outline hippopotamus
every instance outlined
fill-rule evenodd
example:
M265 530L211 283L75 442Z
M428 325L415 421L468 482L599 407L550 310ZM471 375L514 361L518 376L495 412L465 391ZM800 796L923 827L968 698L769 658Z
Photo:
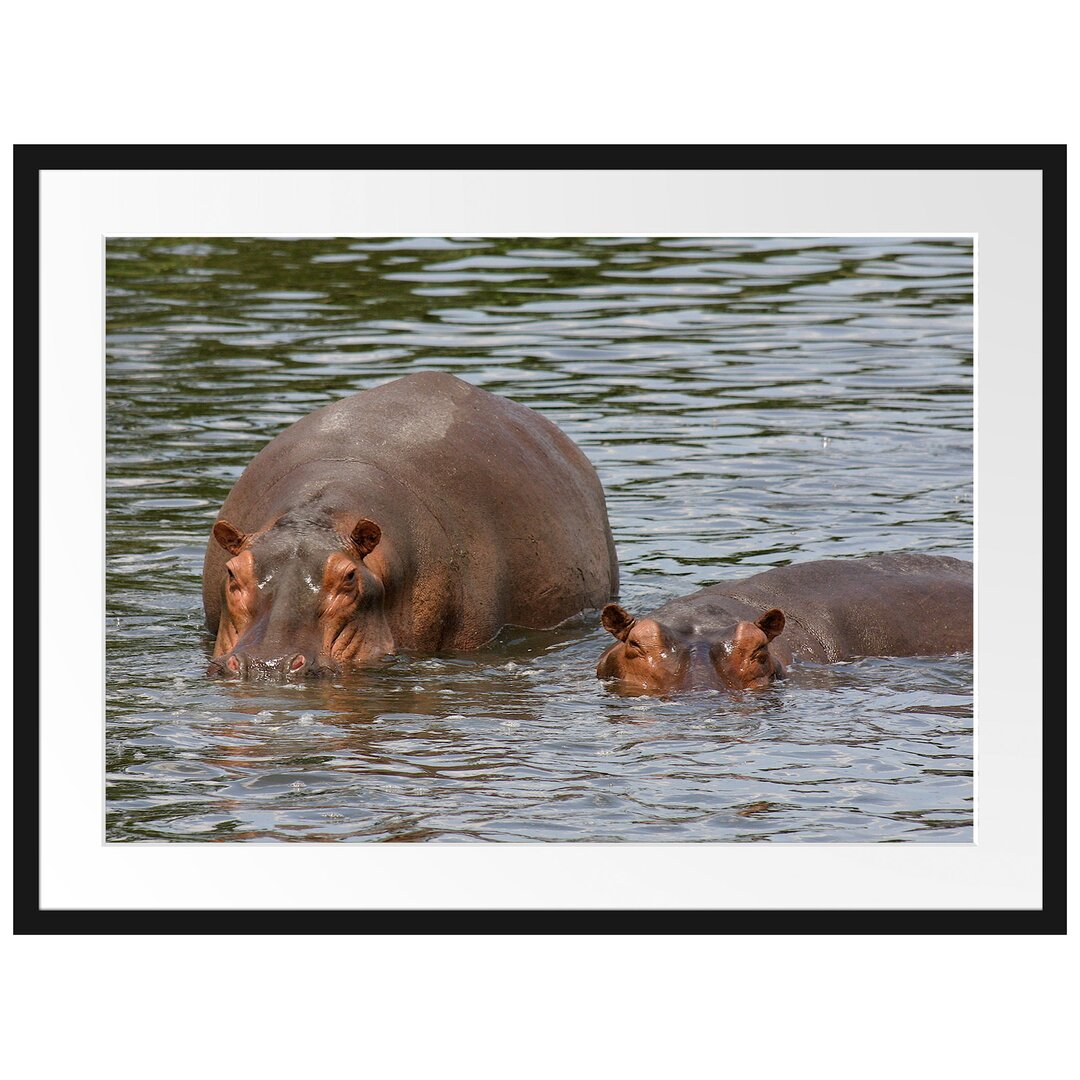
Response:
M224 501L203 559L203 601L207 627L215 636L210 674L296 678L338 671L401 651L417 654L476 649L508 625L547 630L618 596L618 566L601 484L587 457L555 424L533 410L444 373L426 372L407 376L320 407L277 435L249 464Z
M867 656L941 655L971 650L973 637L972 563L949 557L912 554L890 554L856 558L814 561L772 569L741 580L716 584L670 601L638 620L616 603L603 607L602 624L618 640L599 657L596 675L622 692L666 693L700 688L757 690L783 677L793 659L825 663Z

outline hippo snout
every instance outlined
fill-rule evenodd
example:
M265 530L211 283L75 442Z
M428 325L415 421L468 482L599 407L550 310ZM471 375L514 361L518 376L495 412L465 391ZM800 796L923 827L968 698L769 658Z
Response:
M233 652L211 660L208 674L247 680L293 680L337 673L336 666L322 663L301 652L270 658L257 657L246 653Z

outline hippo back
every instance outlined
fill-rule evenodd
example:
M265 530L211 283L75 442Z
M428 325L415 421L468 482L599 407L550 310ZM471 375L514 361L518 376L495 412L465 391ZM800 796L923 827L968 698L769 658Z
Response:
M663 606L653 614L656 619L702 630L738 619L753 619L769 608L780 608L788 621L782 639L795 656L826 663L858 656L941 655L973 648L973 564L950 557L910 554L885 554L858 558L814 561L775 568L735 582L723 582Z

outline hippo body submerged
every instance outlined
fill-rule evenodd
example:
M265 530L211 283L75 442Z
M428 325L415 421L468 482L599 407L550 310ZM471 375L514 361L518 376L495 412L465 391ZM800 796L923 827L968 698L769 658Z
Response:
M321 407L279 434L253 459L224 502L204 558L203 597L207 626L216 635L213 670L227 674L279 673L293 676L341 667L402 650L421 653L476 649L508 624L543 630L617 596L618 568L601 485L587 457L554 424L536 412L444 373L424 372L411 375Z
M759 688L782 676L793 659L828 663L863 656L939 655L971 650L973 637L972 564L951 557L893 554L849 559L816 561L772 569L738 581L720 583L669 602L639 620L615 604L606 606L602 624L618 639L600 658L596 675L638 690L666 691L699 687Z

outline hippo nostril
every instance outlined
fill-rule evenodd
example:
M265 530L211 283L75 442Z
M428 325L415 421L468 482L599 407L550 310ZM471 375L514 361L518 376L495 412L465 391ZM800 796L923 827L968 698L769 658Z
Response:
M226 667L231 671L235 673L239 671L240 665L236 656L230 656L226 662Z
M306 660L303 654L296 654L292 659L290 663L290 670L296 672L305 666Z

